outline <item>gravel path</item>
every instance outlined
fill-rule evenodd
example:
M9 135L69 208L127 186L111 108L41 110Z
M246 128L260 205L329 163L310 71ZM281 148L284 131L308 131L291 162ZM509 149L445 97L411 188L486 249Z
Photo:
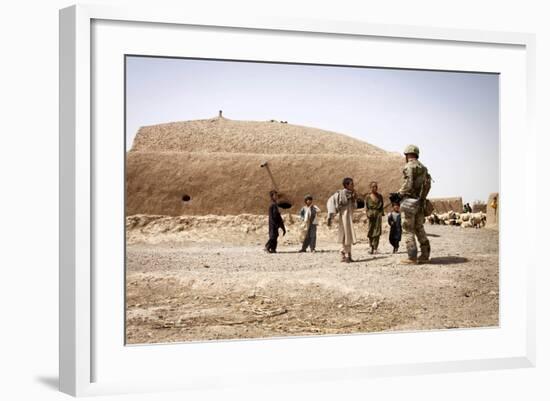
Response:
M211 242L172 242L156 244L139 243L129 244L127 250L127 338L128 344L227 339L351 333L396 330L414 330L498 326L498 231L487 229L464 229L448 226L427 226L432 245L432 264L415 266L401 265L397 262L406 256L403 252L393 256L385 234L381 240L380 254L370 256L367 243L355 245L353 255L357 262L346 264L339 262L338 245L321 239L317 253L297 253L298 245L282 242L278 254L267 254L262 251L263 237L258 236L249 244L218 244Z

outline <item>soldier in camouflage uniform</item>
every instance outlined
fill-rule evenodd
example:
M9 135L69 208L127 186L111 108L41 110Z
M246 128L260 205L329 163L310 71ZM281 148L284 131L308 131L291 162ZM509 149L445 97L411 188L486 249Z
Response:
M429 263L430 253L430 243L424 229L424 206L426 197L431 185L431 178L426 167L418 161L419 149L416 145L410 145L405 148L404 152L407 162L403 170L403 183L399 191L403 200L410 198L419 199L419 206L417 211L413 214L402 211L403 219L402 225L403 233L403 238L406 242L408 258L403 261L404 264ZM421 253L418 257L417 253L417 247L415 237L419 240Z

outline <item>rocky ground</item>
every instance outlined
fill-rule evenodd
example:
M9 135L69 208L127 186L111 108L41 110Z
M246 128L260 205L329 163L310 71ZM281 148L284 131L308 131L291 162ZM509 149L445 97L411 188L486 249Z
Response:
M364 236L366 229L359 221L357 228L361 241L352 251L356 262L349 264L339 262L338 246L333 242L334 231L322 226L316 253L297 253L296 229L289 223L289 234L282 239L278 254L266 254L262 250L266 235L261 228L234 229L216 230L205 223L194 229L183 230L177 227L147 236L147 230L130 222L128 227L127 266L127 344L351 333L497 326L499 321L498 250L498 231L490 229L464 229L448 226L425 226L433 246L432 263L428 265L408 266L397 263L406 256L403 252L393 255L385 232L381 242L379 255L370 255Z

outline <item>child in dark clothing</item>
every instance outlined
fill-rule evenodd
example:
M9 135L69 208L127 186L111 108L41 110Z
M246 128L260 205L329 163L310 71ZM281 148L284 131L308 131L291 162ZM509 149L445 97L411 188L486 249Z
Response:
M283 237L286 233L285 226L277 205L278 195L277 191L273 190L269 193L271 201L271 204L268 210L269 226L269 239L265 245L265 251L269 253L276 253L277 243L279 233L278 231L280 227L283 232Z
M399 203L392 203L392 211L388 215L387 220L390 227L389 239L390 243L393 247L393 253L397 253L399 247L399 243L401 240L402 229L401 222L400 207Z

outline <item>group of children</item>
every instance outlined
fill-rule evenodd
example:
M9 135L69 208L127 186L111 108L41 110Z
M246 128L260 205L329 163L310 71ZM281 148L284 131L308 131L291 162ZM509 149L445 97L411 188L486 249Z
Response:
M299 213L302 222L301 237L302 246L299 252L306 252L309 246L311 252L315 252L318 220L318 214L321 210L318 206L314 205L312 196L307 194L304 198L304 204ZM381 218L384 213L382 196L377 191L378 188L376 183L371 183L371 193L366 200L366 205L367 217L369 221L369 231L368 235L371 249L370 254L377 252L378 244L382 229L381 226ZM286 234L286 229L278 207L278 192L274 190L270 192L271 203L268 211L269 221L269 239L265 245L265 251L269 253L276 253L279 230L282 230L283 236ZM401 239L402 228L401 225L401 216L399 203L392 203L392 209L387 217L387 221L390 227L389 237L389 241L393 248L393 253L397 253ZM328 223L331 224L331 214L329 209L329 216ZM346 223L341 221L340 224L343 230ZM351 262L351 249L348 253ZM353 208L350 204L350 209L352 212ZM341 194L345 198L346 194ZM328 207L330 208L330 198ZM355 201L354 197L351 201ZM350 221L352 216L349 216Z

